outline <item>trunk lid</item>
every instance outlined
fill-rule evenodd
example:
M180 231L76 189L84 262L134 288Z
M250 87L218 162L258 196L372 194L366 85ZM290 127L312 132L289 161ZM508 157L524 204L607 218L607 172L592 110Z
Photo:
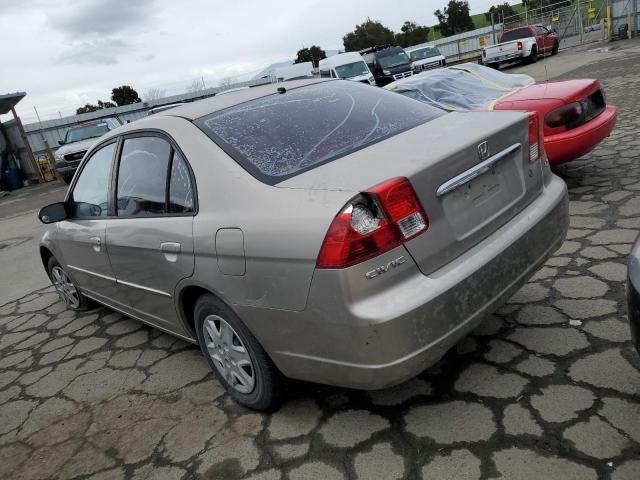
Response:
M282 182L277 187L290 188L338 190L360 192L391 178L401 176L408 177L429 218L429 230L404 244L424 274L429 274L446 264L485 238L516 215L541 193L543 186L542 170L538 162L532 165L528 164L528 116L522 112L466 112L449 114L353 153L338 160L318 167ZM491 157L503 152L503 158L469 182L462 181L458 187L442 194L443 188ZM485 143L488 150L483 158L479 157L479 147Z

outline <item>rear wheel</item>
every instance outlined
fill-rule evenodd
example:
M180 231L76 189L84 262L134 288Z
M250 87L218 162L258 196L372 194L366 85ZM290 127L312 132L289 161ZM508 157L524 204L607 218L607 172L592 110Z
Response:
M553 46L551 54L554 55L558 54L559 46L558 42L555 42Z
M530 54L527 59L528 63L534 63L536 62L538 58L538 54L537 49L536 47L533 47Z
M495 62L497 63L490 63L489 66L494 69L499 70L500 68L500 62Z
M49 258L48 265L48 270L49 276L56 290L59 294L66 307L72 310L84 310L88 308L89 304L89 300L81 294L79 290L73 281L55 258L53 256Z
M257 340L231 309L213 295L207 293L197 300L194 312L196 331L200 347L215 375L233 399L238 403L253 410L268 411L276 409L279 405L283 396L284 378Z

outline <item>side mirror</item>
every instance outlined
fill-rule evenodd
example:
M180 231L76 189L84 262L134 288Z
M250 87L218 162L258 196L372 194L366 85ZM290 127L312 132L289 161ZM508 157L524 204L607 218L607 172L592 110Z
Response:
M61 146L65 144L64 140L58 140L58 144Z
M39 211L38 216L39 219L42 223L47 224L55 223L64 220L68 218L65 202L57 202L44 207Z

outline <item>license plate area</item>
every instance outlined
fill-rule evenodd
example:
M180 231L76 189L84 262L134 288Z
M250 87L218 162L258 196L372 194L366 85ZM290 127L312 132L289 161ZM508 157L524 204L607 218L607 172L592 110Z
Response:
M507 216L510 209L524 195L524 187L519 166L522 153L516 152L498 163L486 172L443 196L442 201L443 210L457 240L463 240L483 228L494 222L500 222L500 216Z

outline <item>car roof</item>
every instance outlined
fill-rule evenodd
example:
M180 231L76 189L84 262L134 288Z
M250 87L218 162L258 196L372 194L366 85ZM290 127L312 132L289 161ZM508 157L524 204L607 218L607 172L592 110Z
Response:
M284 88L288 90L327 81L336 81L329 79L303 79L269 84L236 91L208 98L173 108L165 112L161 112L153 117L165 115L182 117L189 120L193 120L218 111L249 101L259 98L278 93L278 89Z
M279 93L278 88L292 89L329 81L346 81L348 80L325 79L303 79L269 84L236 91L223 95L219 95L174 107L170 109L151 115L146 116L133 122L127 123L107 133L100 138L100 143L119 135L134 131L157 128L159 119L167 117L179 117L190 121L230 107L256 99Z
M358 52L345 52L339 54L333 55L324 59L321 59L319 63L320 66L327 65L335 65L337 66L359 60L363 60L362 55Z

